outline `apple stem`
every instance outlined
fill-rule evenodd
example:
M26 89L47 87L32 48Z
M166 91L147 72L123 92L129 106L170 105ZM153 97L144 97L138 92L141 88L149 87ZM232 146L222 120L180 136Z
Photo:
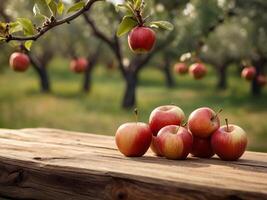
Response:
M226 117L225 121L226 123L226 128L227 132L229 132L229 128L228 119Z
M186 122L183 124L182 125L184 128L188 123L189 122Z
M215 119L223 110L224 109L219 109L216 113L212 118L213 119Z
M138 122L138 110L139 109L135 108L134 111L136 123Z

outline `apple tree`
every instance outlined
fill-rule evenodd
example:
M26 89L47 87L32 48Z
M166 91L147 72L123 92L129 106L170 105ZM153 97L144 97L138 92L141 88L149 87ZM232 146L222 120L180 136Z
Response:
M125 43L126 38L124 36L135 27L153 27L172 30L173 26L169 22L163 21L155 21L151 20L151 12L154 5L147 5L148 3L153 3L153 1L135 1L138 3L134 5L134 1L126 1L125 4L117 5L117 10L121 10L122 16L118 16L114 7L112 4L104 4L98 7L94 7L90 13L84 13L83 15L86 22L90 28L93 35L109 47L115 58L122 76L125 81L126 86L122 103L122 108L132 108L136 103L136 90L138 83L138 77L139 73L148 63L154 56L158 52L164 49L173 39L173 35L169 34L171 32L158 32L156 36L160 38L152 51L147 54L137 54L133 53ZM99 18L97 13L105 13L106 17L105 20ZM113 27L118 27L117 34L114 32ZM118 38L122 36L122 39Z

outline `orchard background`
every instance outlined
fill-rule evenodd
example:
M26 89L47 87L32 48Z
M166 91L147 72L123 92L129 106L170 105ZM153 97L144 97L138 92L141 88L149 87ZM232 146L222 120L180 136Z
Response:
M267 2L263 0L244 1L240 0L209 0L205 1L189 0L176 1L172 0L146 0L150 12L155 19L167 20L173 24L174 29L170 31L155 30L157 38L156 46L149 54L137 55L131 52L128 46L126 35L119 38L116 33L123 14L117 11L114 4L124 2L108 1L98 1L87 11L68 24L64 24L48 31L46 34L34 41L28 54L31 59L31 67L24 73L16 73L9 68L8 60L11 53L17 50L20 43L12 41L7 44L4 40L0 45L0 128L47 127L104 134L114 135L118 126L124 122L134 120L132 109L136 106L140 109L140 120L147 121L150 113L154 107L165 104L175 104L183 108L187 116L197 107L208 106L215 110L224 109L221 114L222 119L226 117L233 123L238 124L247 131L249 138L249 150L267 152L266 142L267 138L267 88L258 84L256 77L251 81L247 81L241 78L240 74L244 66L252 65L257 69L257 74L265 76L267 60ZM52 12L44 13L40 7L35 7L44 0L37 1L17 0L0 0L0 21L5 22L15 21L19 18L26 18L31 20L33 24L38 23L40 13L50 16ZM188 74L182 76L177 74L173 71L174 64L185 57L191 53L190 65L195 60L203 60L208 70L207 76L200 80L195 80ZM73 73L69 68L71 60L78 57L88 58L88 66L86 72L79 74ZM71 1L52 1L64 4L63 16L67 10L77 3ZM76 6L75 12L82 8Z

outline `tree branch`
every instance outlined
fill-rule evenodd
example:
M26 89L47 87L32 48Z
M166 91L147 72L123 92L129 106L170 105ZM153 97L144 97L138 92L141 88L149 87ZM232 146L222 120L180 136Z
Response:
M93 20L89 17L87 13L84 13L83 15L85 20L91 28L93 32L94 35L108 45L116 57L119 64L119 68L121 71L124 77L126 76L126 72L123 63L123 59L121 53L121 49L119 40L117 36L115 34L114 38L114 42L109 38L102 32L98 29Z
M40 29L38 33L34 35L22 37L23 36L16 36L10 35L6 38L6 42L8 42L12 40L22 41L33 40L35 41L36 40L43 35L48 31L53 28L57 26L61 25L65 23L68 23L73 20L80 16L82 14L89 10L94 3L98 1L104 1L102 0L88 0L88 1L84 7L78 11L71 15L62 19L57 21L58 20L53 21L46 26Z
M103 41L107 44L112 48L114 47L114 44L104 33L99 30L93 21L87 14L88 13L83 13L84 18L86 22L90 25L91 29L92 29L95 36Z

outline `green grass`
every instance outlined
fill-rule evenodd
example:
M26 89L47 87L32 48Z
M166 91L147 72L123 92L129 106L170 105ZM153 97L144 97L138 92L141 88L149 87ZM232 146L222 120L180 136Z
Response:
M0 74L0 127L7 128L44 127L56 128L102 134L113 135L120 124L134 119L131 111L122 110L120 106L124 88L124 83L119 73L105 71L100 65L94 73L92 91L87 95L81 93L81 88L82 76L73 74L68 70L68 66L65 61L55 60L49 67L49 71L51 75L53 92L52 94L39 94L38 81L32 69L23 74L15 73L8 69ZM267 117L267 92L265 88L262 97L252 98L249 92L249 84L238 77L235 71L229 72L229 89L225 91L219 92L215 90L216 78L211 69L208 76L199 81L193 81L190 76L176 77L177 86L173 89L167 89L164 84L164 76L160 71L152 68L148 68L142 72L140 79L140 86L137 91L138 102L138 106L140 113L140 120L147 122L150 113L153 108L160 105L174 103L180 106L188 116L193 109L202 106L209 106L216 110L223 108L221 115L222 120L226 117L233 123L238 124L246 130L249 136L249 149L256 151L263 151L267 152L267 125L266 121Z

